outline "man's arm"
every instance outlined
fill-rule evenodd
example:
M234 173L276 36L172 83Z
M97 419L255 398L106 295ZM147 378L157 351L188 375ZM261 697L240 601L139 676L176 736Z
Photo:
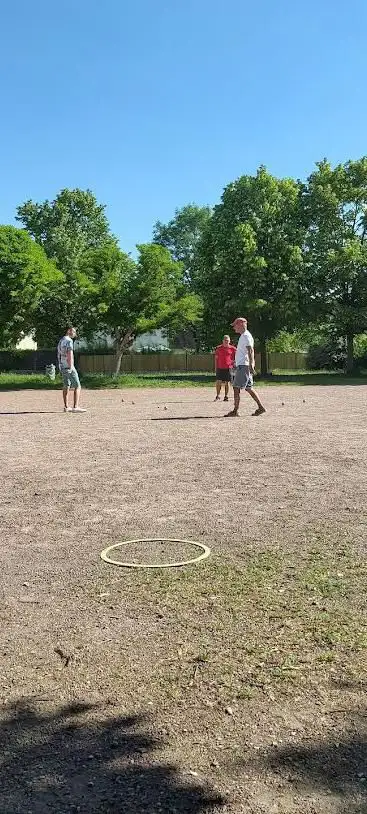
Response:
M248 346L249 362L249 366L252 373L255 371L255 354L254 347L249 345Z
M67 365L70 370L74 367L74 356L72 344L71 342L67 350L66 355Z

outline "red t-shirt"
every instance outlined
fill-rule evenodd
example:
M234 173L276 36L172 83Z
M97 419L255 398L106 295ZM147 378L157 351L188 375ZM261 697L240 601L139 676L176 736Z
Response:
M234 345L225 346L222 344L217 347L215 351L215 360L217 369L228 369L233 367L235 357L236 349Z

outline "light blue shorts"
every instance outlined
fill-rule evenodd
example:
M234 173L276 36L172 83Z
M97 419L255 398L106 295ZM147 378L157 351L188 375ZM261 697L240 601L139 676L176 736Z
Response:
M80 387L80 383L79 376L77 371L74 367L70 369L59 369L62 377L63 383L64 388L78 389Z

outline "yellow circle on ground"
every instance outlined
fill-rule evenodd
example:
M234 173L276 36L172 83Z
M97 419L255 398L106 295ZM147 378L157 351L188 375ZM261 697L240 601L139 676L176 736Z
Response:
M100 556L103 561L117 566L129 568L166 568L179 567L197 563L209 557L211 553L210 548L201 543L190 540L175 539L169 538L145 538L123 541L110 546L103 550ZM130 544L139 543L150 543L153 542L182 543L192 545L198 548L202 549L202 553L195 558L183 561L169 563L155 564L150 564L131 562L123 562L110 558L109 553L113 550Z

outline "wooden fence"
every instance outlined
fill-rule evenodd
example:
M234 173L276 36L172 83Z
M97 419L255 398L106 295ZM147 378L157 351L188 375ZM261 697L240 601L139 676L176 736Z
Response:
M132 354L122 356L121 373L158 373L181 372L192 372L215 373L214 354L206 353L194 354L190 353ZM78 357L78 365L81 373L100 373L109 375L113 374L115 366L115 358L112 354L100 355L95 355L80 353ZM305 365L306 353L268 353L268 367L269 371L277 369L292 371L304 369ZM256 354L256 369L260 371L260 355Z

